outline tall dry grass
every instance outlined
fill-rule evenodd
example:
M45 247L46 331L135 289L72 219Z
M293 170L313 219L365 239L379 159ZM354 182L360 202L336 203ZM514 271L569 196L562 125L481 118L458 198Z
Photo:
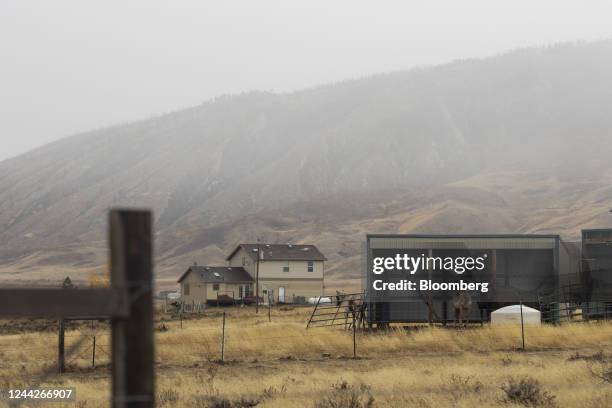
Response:
M257 359L262 360L284 357L311 358L327 353L336 356L348 356L353 354L353 340L351 331L332 329L305 329L303 325L295 323L273 323L257 325L246 325L231 321L226 325L225 344L225 356L230 359L247 360ZM448 352L485 352L517 349L523 347L520 326L492 327L457 330L424 327L415 332L399 329L374 333L359 333L356 339L358 355L362 357L391 356L400 354ZM219 358L221 330L219 323L185 325L183 330L173 327L167 332L158 334L157 340L159 362L170 364L181 364ZM525 329L525 343L528 350L558 349L562 350L612 346L612 325L582 324L573 326L551 327L530 327Z
M353 353L353 337L351 331L335 328L305 328L308 311L301 309L285 311L274 310L272 322L268 322L266 309L256 316L251 309L245 310L233 310L227 313L224 352L226 360L252 361L257 360L263 361L284 358L311 359L329 355L333 357L351 357ZM445 353L510 351L522 348L521 328L517 326L491 327L487 326L461 329L421 326L415 329L392 328L388 331L372 332L358 332L356 338L358 357L370 358L404 355L409 356L415 353ZM158 364L170 366L192 365L220 358L221 348L222 314L217 310L201 318L184 320L182 324L177 320L160 319L155 326L164 330L156 332L156 359ZM527 350L567 350L612 347L612 323L578 323L571 325L557 326L525 327L525 344ZM26 372L55 363L57 338L55 332L14 334L0 336L0 369L17 368ZM91 336L66 359L71 364L86 367L91 361L92 334L96 334L96 360L100 365L108 362L110 351L110 336L107 330L99 329L94 332L88 326L77 330L67 330L66 335L66 345L68 349L83 336Z
M206 406L212 397L236 401L242 397L260 401L258 406L281 407L314 407L321 397L333 393L332 384L344 381L355 387L365 384L374 398L376 406L473 407L513 406L504 400L501 386L511 378L533 377L562 406L586 408L612 406L612 386L604 383L591 373L592 366L601 363L587 358L569 358L577 353L588 356L602 350L607 359L612 353L612 324L585 323L563 326L525 327L526 352L521 352L521 327L478 327L461 330L422 326L416 330L392 329L386 332L357 333L358 360L353 360L352 332L338 329L305 329L308 310L273 310L271 324L267 319L267 309L256 316L252 309L242 310L231 309L227 312L225 355L227 362L223 365L210 361L219 360L222 313L213 309L201 318L184 320L182 330L178 320L165 317L157 320L156 345L157 387L165 406ZM0 388L28 385L44 367L52 367L56 360L57 335L53 333L29 333L0 335ZM70 372L60 377L52 375L46 384L77 387L78 399L87 401L86 406L107 406L109 391L108 367L110 344L109 334L100 328L96 333L98 369L90 369L91 338L87 337L81 347L67 357ZM67 349L84 336L90 336L94 333L84 327L66 332Z

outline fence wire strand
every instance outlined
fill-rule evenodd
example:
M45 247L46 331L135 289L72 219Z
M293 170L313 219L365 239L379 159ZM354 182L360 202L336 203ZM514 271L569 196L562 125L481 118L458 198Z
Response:
M265 322L263 317L252 324L243 324L232 322L233 318L228 316L224 336L220 316L183 320L182 325L176 320L157 321L158 333L158 350L170 346L163 337L167 331L180 335L182 345L193 346L187 356L188 361L203 359L210 361L220 359L221 341L224 337L224 353L225 359L250 360L251 352L242 353L251 348L257 352L267 349L272 350L266 358L273 360L286 357L279 356L286 352L286 356L301 358L319 358L323 355L346 357L352 355L352 329L333 327L315 327L295 333L280 335L276 331L267 336L265 330L282 330L282 322ZM487 351L498 352L513 351L521 348L521 325L512 326L468 325L464 327L450 324L446 327L439 325L432 327L424 325L414 330L397 327L379 331L356 330L355 340L357 352L364 357L372 357L373 351L368 343L382 336L399 336L404 343L390 351L393 355L404 357L416 356L424 345L413 342L413 335L433 329L433 334L450 334L459 338L466 335L483 333L491 335L492 340L502 335L506 340L497 347L487 347ZM65 333L67 370L108 364L111 360L111 349L109 327L84 328L78 326ZM554 330L556 326L543 325L539 327L524 325L524 336L527 349L540 350L542 341L558 339L558 334ZM0 344L0 368L24 369L24 365L10 360L20 353L40 351L40 347L28 345L23 347ZM34 387L43 383L56 372L57 365L53 364L55 356L51 353L45 360L45 367L29 387ZM561 326L571 331L575 343L587 339L581 330L574 330L590 322L567 322ZM309 343L311 348L291 356L291 347L282 347L297 340ZM187 360L165 359L168 364L183 363ZM433 345L442 344L442 340L428 339ZM197 327L202 323L211 325L208 327ZM594 322L593 326L606 324L602 322ZM299 327L292 323L291 331ZM92 361L95 354L97 361ZM95 349L93 342L95 336Z

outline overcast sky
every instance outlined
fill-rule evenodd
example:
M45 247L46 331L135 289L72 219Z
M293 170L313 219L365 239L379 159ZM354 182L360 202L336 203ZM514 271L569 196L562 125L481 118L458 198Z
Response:
M119 1L1 0L0 8L0 160L70 134L191 106L221 94L253 90L289 91L332 81L423 65L436 64L459 58L486 56L514 48L568 41L612 38L612 1L527 0L373 1L308 0L184 1L123 0Z

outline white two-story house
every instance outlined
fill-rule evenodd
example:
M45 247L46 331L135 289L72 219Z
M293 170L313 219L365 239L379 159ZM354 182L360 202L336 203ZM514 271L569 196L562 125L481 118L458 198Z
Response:
M240 244L227 256L227 266L192 266L185 271L178 280L181 286L181 299L188 303L215 302L221 295L239 299L254 297L258 286L260 298L266 303L269 298L272 302L291 303L307 301L309 297L322 296L324 289L324 268L325 256L313 245L279 244L265 244Z

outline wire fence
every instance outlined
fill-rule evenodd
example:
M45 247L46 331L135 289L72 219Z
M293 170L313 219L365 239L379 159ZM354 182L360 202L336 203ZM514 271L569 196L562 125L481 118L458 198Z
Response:
M417 325L406 327L398 325L382 330L363 330L353 327L349 329L334 327L305 329L305 322L288 316L270 322L259 314L259 320L249 321L239 316L218 313L210 316L204 315L199 318L165 320L157 323L156 364L174 366L191 366L210 362L284 360L310 360L326 358L372 358L385 355L414 356L422 352L503 351L555 349L573 349L611 346L612 326L611 322L569 322L559 326L548 325L536 326L526 325L494 326L477 324L461 326L439 326ZM64 335L66 348L71 350L65 357L66 371L83 371L109 368L111 358L111 337L108 325L87 325L68 328ZM23 338L28 338L28 333L15 337L15 344L5 341L0 344L0 370L5 368L34 370L58 364L54 336L44 335L37 339L25 341L23 346L16 344Z

